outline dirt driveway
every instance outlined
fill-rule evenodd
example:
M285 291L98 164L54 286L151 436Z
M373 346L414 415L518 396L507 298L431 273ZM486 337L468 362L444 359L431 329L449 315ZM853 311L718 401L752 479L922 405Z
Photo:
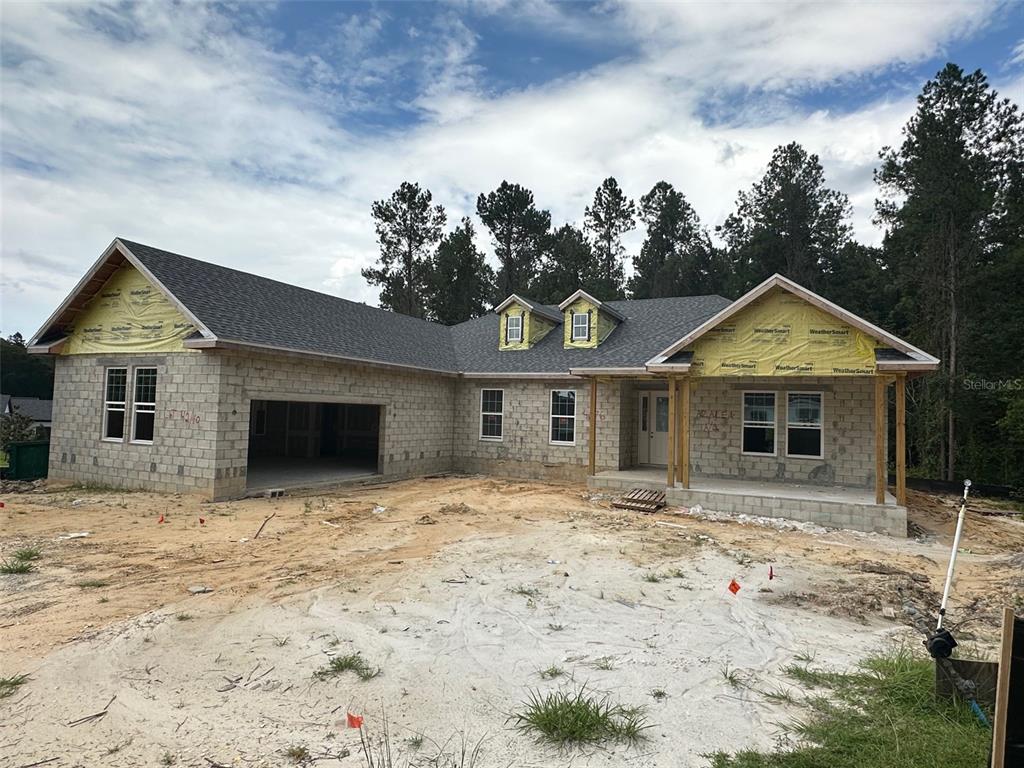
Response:
M477 766L702 766L708 750L771 746L779 737L775 723L795 714L782 668L800 658L825 666L847 666L879 647L918 640L903 624L905 602L933 610L945 568L951 505L930 497L914 498L917 539L769 527L673 515L643 516L615 511L582 488L466 477L411 481L302 497L210 504L189 497L71 490L9 496L0 515L0 560L22 547L39 547L34 572L0 576L0 677L29 674L29 681L0 703L0 765L91 765L278 766L296 762L363 766L357 732L344 727L345 712L363 713L372 732L380 733L385 712L401 764L433 765L438 751L450 753L463 741L483 744ZM531 692L585 685L627 705L645 706L650 728L640 744L561 756L509 727L508 719ZM1023 598L1024 526L1011 519L971 517L950 617L983 648L994 637L999 607ZM345 654L359 654L380 674L364 682L350 672L320 680L313 673ZM732 578L742 586L735 597L726 588ZM104 716L70 725L105 709Z

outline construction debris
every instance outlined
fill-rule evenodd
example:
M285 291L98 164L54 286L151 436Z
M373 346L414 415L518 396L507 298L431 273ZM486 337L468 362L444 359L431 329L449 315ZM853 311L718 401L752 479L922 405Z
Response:
M637 488L629 491L626 495L611 502L611 506L620 509L627 509L647 513L654 513L666 506L665 494L659 491Z

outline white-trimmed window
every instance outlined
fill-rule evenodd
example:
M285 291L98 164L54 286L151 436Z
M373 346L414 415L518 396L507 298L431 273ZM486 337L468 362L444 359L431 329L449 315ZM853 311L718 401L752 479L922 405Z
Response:
M523 315L508 314L506 317L506 343L521 342L523 335Z
M148 444L153 442L155 423L157 369L152 367L134 369L134 378L132 430L131 442L136 443L144 443Z
M550 443L560 445L575 445L576 395L576 390L551 390L550 432Z
M572 332L571 337L573 341L584 341L589 340L590 332L590 317L589 313L582 313L574 312L572 315Z
M480 440L501 441L503 437L503 389L481 389L480 412L481 410Z
M743 392L743 404L742 445L741 450L743 454L775 456L776 452L776 429L775 422L776 396L774 392Z
M792 393L787 393L787 424L786 447L787 456L799 458L823 458L823 442L822 393L806 392Z
M104 440L123 441L125 433L126 399L128 370L123 368L106 368L104 396L104 410L103 431L102 435Z

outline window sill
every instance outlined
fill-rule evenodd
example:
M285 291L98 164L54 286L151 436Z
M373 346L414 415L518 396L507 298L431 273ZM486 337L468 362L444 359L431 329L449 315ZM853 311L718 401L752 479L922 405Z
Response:
M123 444L126 440L123 438L104 437L100 439L102 442L115 443L119 443Z
M741 451L741 456L758 457L771 458L775 458L779 455L777 451L769 453L751 452Z
M132 440L128 442L133 445L153 445L154 441L150 440L146 441L147 440Z
M503 442L503 437L490 437L480 436L478 441L485 442Z
M549 445L555 446L570 447L576 445L575 441L571 442L566 442L549 440Z
M788 459L805 460L815 460L820 461L824 459L824 455L798 455L786 453L784 457Z

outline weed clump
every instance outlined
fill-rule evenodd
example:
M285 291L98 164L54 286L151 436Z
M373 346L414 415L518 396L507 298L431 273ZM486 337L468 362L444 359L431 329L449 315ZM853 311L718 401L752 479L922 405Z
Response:
M633 743L645 738L645 730L649 727L642 707L631 707L611 702L608 696L589 692L584 685L576 692L558 691L546 693L532 692L520 711L510 716L509 721L522 731L532 733L540 740L562 748L607 742Z
M337 656L331 659L328 665L315 671L314 675L317 679L322 680L339 675L349 671L354 672L363 682L372 679L382 674L381 668L369 665L360 654L349 654L342 656Z

